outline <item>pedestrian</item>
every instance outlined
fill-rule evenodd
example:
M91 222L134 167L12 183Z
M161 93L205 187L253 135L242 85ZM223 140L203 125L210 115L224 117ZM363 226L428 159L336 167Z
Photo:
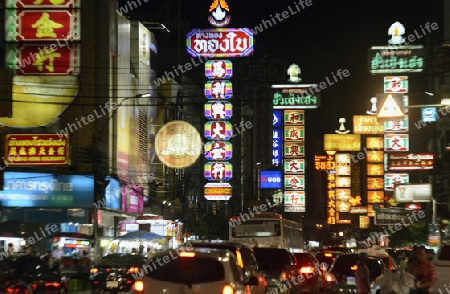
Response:
M436 269L432 263L428 259L427 253L425 248L426 247L422 246L417 249L416 260L411 263L406 270L406 272L411 273L415 278L415 283L414 292L418 294L429 294L432 286L437 280L438 278Z
M50 251L48 250L42 255L41 255L40 259L46 263L49 267L50 268L52 268L53 264L53 259Z
M14 251L14 245L11 243L8 244L8 248L7 250L8 256L14 253L15 249Z
M357 290L357 293L362 294L368 294L370 291L370 286L369 269L366 263L367 262L368 254L366 253L359 253L358 256L357 268L355 272L355 282Z
M59 262L64 254L64 250L63 250L57 245L54 249L52 254L53 260L54 258L55 262Z
M406 251L402 250L398 257L398 258L399 272L404 272L406 270L408 263L409 259L406 254Z

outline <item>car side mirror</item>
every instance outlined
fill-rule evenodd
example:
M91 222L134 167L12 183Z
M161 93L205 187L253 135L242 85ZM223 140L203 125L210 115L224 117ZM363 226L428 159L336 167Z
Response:
M254 276L250 276L248 279L248 282L246 284L251 286L255 286L259 284L258 279L258 278Z

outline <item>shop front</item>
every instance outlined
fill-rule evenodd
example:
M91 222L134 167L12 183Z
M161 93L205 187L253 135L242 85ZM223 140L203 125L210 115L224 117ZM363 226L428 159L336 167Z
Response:
M20 223L20 229L17 233L25 240L25 245L32 245L39 254L50 249L51 237L63 231L62 224L71 222L82 224L88 224L90 220L89 216L93 206L94 192L94 179L92 175L57 175L49 173L14 172L4 171L4 190L0 191L0 201L2 205L2 221L7 222L16 222Z
M143 212L144 207L143 202L142 188L133 185L122 183L117 179L110 177L105 178L109 182L105 189L105 196L104 205L98 205L99 210L97 219L99 230L100 255L102 256L108 253L109 249L112 245L112 241L117 237L123 234L126 226L122 224L132 224L136 222L136 217ZM131 231L133 226L128 226Z

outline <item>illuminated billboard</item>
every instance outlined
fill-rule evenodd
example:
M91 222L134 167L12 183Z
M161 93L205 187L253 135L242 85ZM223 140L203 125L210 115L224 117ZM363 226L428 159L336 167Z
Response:
M287 84L285 85L272 85L273 93L273 98L272 103L273 109L302 109L317 108L320 104L320 98L319 91L316 84L290 84L292 85Z
M187 51L191 56L196 57L222 58L223 57L245 57L250 55L254 52L253 44L254 46L253 32L247 28L208 28L204 29L196 28L188 32L186 41Z
M324 151L361 151L361 136L358 134L324 134Z
M64 135L54 134L7 134L5 139L6 143L5 149L6 153L5 157L9 167L10 166L46 165L70 165L69 150L69 136L65 134Z
M260 173L260 188L265 189L282 189L283 187L283 175L281 170L261 170Z

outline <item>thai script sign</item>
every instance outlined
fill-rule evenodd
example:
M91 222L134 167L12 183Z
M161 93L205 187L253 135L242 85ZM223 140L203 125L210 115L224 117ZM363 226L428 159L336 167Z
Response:
M377 117L372 115L357 115L353 116L353 133L356 134L384 134L384 126L383 122L378 121Z
M63 135L51 134L9 134L5 136L6 142L6 154L5 158L9 166L47 165L66 165L70 164L69 151L69 142L67 133Z
M310 85L298 85L295 88L294 85L272 85L273 90L274 88L272 104L274 109L300 109L317 108L320 104L320 97L318 93L317 95L318 89L316 91L317 85L314 84Z
M3 206L12 207L41 207L64 208L93 208L94 177L86 175L58 175L43 173L9 172L4 172L4 190L0 192L0 200Z
M424 170L433 169L434 163L435 158L433 153L392 153L388 155L388 170L393 171L405 171L420 170Z
M372 46L368 53L369 69L370 74L384 74L389 73L406 74L422 72L424 68L424 48L421 44L416 46Z
M253 44L253 32L247 28L215 28L203 29L197 28L190 31L187 35L187 52L194 57L199 57L201 56L213 58L230 57L243 57L251 55L254 51Z
M361 136L358 134L324 134L324 151L361 151Z

